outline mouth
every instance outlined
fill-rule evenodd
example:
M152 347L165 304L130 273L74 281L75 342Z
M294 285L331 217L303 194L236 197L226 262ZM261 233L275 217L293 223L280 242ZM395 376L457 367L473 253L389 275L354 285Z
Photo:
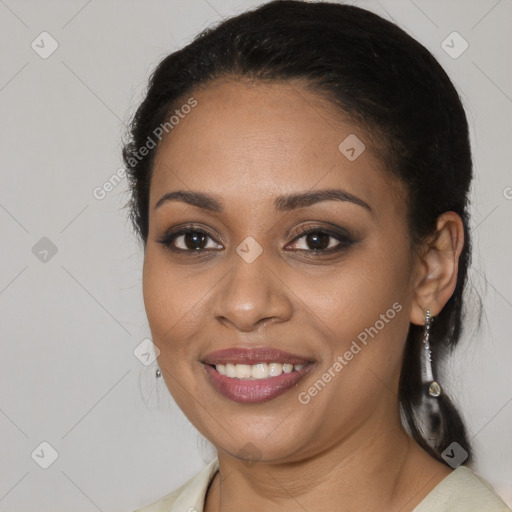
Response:
M276 398L296 386L311 369L314 362L300 356L269 348L255 348L249 349L233 348L219 351L210 354L202 361L212 386L218 392L225 397L236 402L245 403L260 403Z

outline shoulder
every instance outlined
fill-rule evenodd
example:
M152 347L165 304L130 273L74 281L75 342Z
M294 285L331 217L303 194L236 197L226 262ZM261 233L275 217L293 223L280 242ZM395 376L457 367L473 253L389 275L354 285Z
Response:
M191 510L198 512L203 511L204 500L208 486L209 485L218 469L218 459L215 459L206 466L187 482L177 489L156 501L141 508L135 510L132 512L174 512L174 510L186 511Z
M412 512L472 512L511 512L507 506L499 497L491 486L467 467L460 466L442 480L422 501Z

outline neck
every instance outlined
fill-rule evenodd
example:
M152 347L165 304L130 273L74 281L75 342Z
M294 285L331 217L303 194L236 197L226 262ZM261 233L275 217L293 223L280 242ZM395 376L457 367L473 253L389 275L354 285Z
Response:
M205 512L227 512L245 510L250 503L250 509L255 512L277 509L284 511L303 509L312 512L319 510L323 512L394 510L405 512L414 508L451 470L428 455L408 436L399 421L368 425L324 452L295 462L266 462L248 463L221 452L219 456L219 471L210 487L205 506Z

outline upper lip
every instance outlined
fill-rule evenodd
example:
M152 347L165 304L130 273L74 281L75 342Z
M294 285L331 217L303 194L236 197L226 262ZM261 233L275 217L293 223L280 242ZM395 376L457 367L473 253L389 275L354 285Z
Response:
M294 354L277 349L268 347L243 348L237 347L233 347L212 352L206 355L202 362L209 365L224 364L246 364L251 365L261 363L276 363L305 364L311 361L310 359Z

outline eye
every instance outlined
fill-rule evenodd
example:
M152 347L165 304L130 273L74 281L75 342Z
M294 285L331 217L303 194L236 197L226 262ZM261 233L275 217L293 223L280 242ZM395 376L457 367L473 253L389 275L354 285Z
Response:
M329 253L344 249L350 246L353 242L352 238L345 230L340 230L339 232L319 227L307 227L299 229L299 235L295 237L294 241L286 247L288 248L294 245L294 249L316 253Z
M223 247L216 243L211 234L201 229L192 227L182 227L182 228L166 233L158 242L162 244L170 250L177 252L199 253L206 250L217 250Z
M317 254L332 253L349 247L354 241L352 237L344 230L336 231L317 226L315 227L304 227L299 229L293 241L286 248ZM203 229L192 226L185 226L167 232L158 242L173 252L194 255L198 255L204 252L214 251L223 249L222 245L217 243L212 235Z

